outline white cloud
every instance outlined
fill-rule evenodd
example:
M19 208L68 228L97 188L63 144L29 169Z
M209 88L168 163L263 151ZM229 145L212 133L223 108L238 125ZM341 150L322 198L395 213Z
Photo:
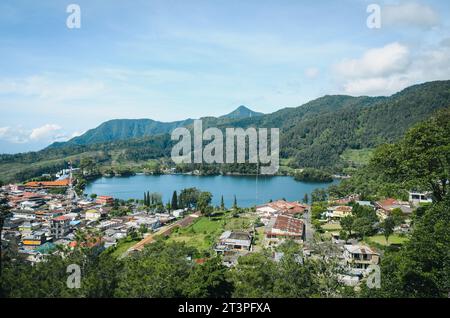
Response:
M12 128L8 126L7 126L5 127L0 127L0 140L8 141L8 142L16 144L20 144L28 142L28 138L29 132L21 128L22 127Z
M319 73L319 69L314 67L310 67L305 70L305 76L310 79L313 79L318 77Z
M4 137L8 132L10 128L8 127L0 127L0 138Z
M434 27L440 25L440 18L438 13L429 6L418 4L420 3L404 3L396 5L388 5L382 8L381 18L382 20L382 25L393 26L412 26L426 29Z
M47 139L51 138L53 139L59 137L60 137L60 130L63 128L58 125L54 124L46 124L46 125L33 129L29 137L30 139L35 140Z
M105 86L102 82L87 80L80 80L72 82L64 81L58 78L54 78L47 76L29 76L29 77L10 79L0 79L0 95L12 94L16 95L37 97L42 99L60 101L71 100L75 100L92 97L104 91Z
M71 138L77 137L82 135L87 131L80 131L82 132L78 131L76 131L72 133L70 137Z
M450 79L450 47L445 45L442 41L440 45L422 50L413 53L406 47L397 43L390 44L383 47L369 50L359 59L345 60L334 66L334 74L342 89L346 94L355 95L390 95L411 85L428 81L441 80L446 80Z
M335 70L338 74L347 78L368 78L376 76L384 76L404 70L409 65L409 48L396 42L387 45L381 48L377 48L366 51L362 57L358 59L350 59L344 60L335 66Z

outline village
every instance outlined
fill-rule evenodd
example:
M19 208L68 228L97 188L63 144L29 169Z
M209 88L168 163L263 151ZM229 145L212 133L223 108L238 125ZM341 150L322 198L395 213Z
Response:
M203 254L194 261L201 264L208 257L220 255L225 266L232 267L238 263L240 257L263 249L271 251L274 261L279 262L283 257L283 252L278 247L288 241L298 243L298 262L303 262L305 257L315 257L317 242L329 244L333 247L328 256L337 258L342 266L341 281L348 286L356 286L371 272L371 265L379 265L384 250L379 248L383 233L378 227L373 237L378 238L377 242L346 235L344 218L352 217L355 208L375 212L379 223L395 214L400 214L401 222L395 224L392 235L396 236L398 242L392 242L392 247L407 239L413 210L422 204L432 202L426 193L409 193L409 201L401 201L390 198L374 202L360 200L358 195L332 200L320 205L292 202L281 199L248 209L217 211L205 215L199 211L190 209L150 209L137 200L131 200L121 205L111 196L78 196L72 186L72 170L66 169L57 174L54 181L33 181L22 184L8 184L0 188L0 196L7 198L11 213L4 221L2 243L5 249L14 248L32 264L43 261L47 255L58 252L57 246L73 249L80 243L79 234L84 233L90 239L80 244L102 250L112 249L117 257L125 257L133 253L139 253L147 245L160 238L170 241L184 242L200 249Z

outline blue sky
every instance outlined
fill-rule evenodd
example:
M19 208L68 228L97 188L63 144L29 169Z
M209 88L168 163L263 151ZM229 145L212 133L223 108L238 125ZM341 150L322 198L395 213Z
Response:
M1 0L0 9L0 153L37 150L56 140L66 140L112 118L149 118L164 121L222 115L243 104L255 110L268 113L284 107L293 107L326 94L373 95L389 95L410 85L427 81L450 78L450 1L386 1L342 0L338 1L262 0L175 0L153 1L95 0L47 1ZM368 29L366 7L372 3L381 5L381 29ZM73 2L81 7L81 29L68 29L66 7Z

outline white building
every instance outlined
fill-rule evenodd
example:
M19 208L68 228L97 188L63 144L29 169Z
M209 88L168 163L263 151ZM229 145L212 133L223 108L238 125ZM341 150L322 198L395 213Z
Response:
M416 206L420 205L422 203L432 203L432 201L430 193L426 192L409 192L409 202Z

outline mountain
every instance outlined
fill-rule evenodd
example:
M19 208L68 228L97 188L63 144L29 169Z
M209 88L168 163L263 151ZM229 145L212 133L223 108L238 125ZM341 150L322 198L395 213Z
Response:
M103 123L97 127L89 130L81 136L75 137L66 142L56 142L49 146L49 148L57 147L61 147L69 145L86 145L107 142L123 140L148 136L170 133L173 129L190 125L193 123L193 119L187 119L182 121L168 122L162 122L149 119L115 119Z
M81 136L75 137L66 142L56 142L49 146L49 148L60 147L70 145L86 145L107 142L124 140L129 139L169 133L176 128L189 126L193 123L193 119L188 119L180 121L170 122L162 122L149 119L115 119L103 123L97 127L88 131ZM239 106L236 110L226 115L219 117L221 119L234 119L251 118L263 115L263 113L255 112L244 106ZM217 119L213 117L208 117L208 119Z
M264 115L263 113L253 111L245 106L243 104L236 109L230 113L222 116L218 118L238 119L245 118L249 118Z
M409 87L400 92L388 97L356 97L341 95L327 95L295 108L285 108L270 114L242 118L214 117L203 117L203 127L217 127L221 129L229 127L239 127L280 128L280 156L287 159L291 168L309 167L322 168L339 172L348 165L342 157L345 152L365 151L381 144L394 142L400 139L411 126L428 118L438 110L450 107L450 81L435 81ZM40 151L13 155L0 155L0 180L19 180L45 172L63 164L64 160L72 160L76 162L82 156L93 156L100 162L110 164L127 164L131 162L140 162L161 157L169 157L173 143L170 139L170 129L186 125L190 130L193 120L165 123L144 119L142 120L115 120L107 122L81 136L64 143L57 144Z

